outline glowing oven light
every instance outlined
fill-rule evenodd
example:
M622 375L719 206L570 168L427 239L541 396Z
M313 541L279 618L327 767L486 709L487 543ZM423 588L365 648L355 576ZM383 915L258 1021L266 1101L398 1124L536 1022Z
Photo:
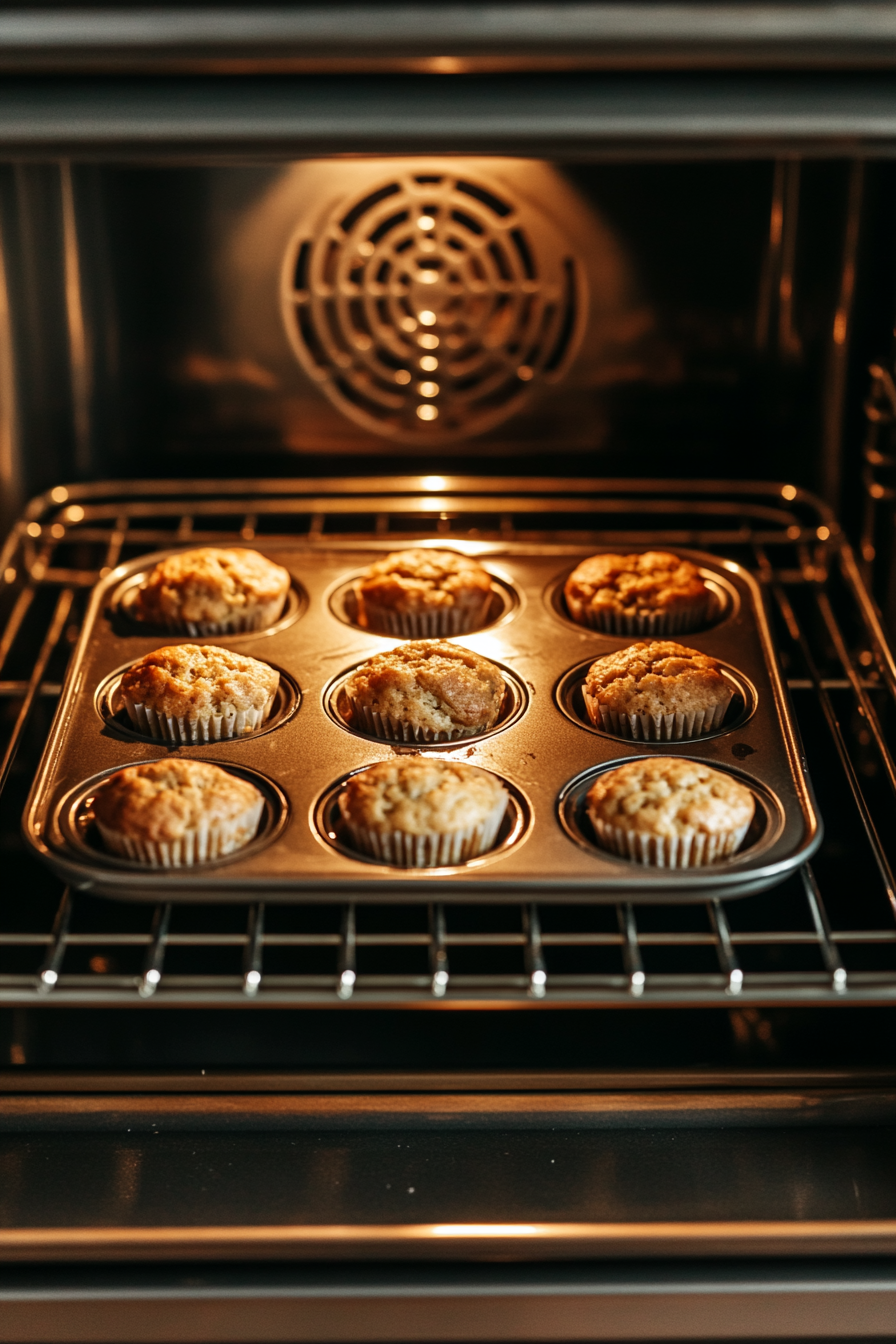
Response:
M426 326L435 326L437 319L436 314L430 310L424 310L418 313L418 319L421 325Z
M416 410L417 417L424 421L434 421L438 416L438 408L430 403L426 403L418 406Z

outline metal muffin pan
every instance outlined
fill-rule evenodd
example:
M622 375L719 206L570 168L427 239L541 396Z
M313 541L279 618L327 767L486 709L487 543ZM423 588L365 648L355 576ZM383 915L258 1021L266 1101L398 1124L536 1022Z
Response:
M166 552L143 557L113 571L95 589L23 822L26 839L66 882L98 894L135 901L417 901L424 899L483 901L690 902L747 895L774 885L815 851L822 831L757 583L734 562L684 549L721 596L713 623L678 640L721 659L744 694L720 732L681 743L637 743L597 732L579 715L575 695L589 662L632 641L576 626L562 608L562 582L577 562L600 548L439 540L409 543L472 554L494 574L499 592L488 627L455 640L508 669L513 685L501 719L489 734L445 744L394 744L354 732L339 712L339 688L344 677L363 660L401 642L351 625L345 602L352 577L394 546L395 542L257 542L256 549L290 570L294 580L292 610L271 631L188 641L232 646L286 671L292 683L292 710L246 738L168 748L171 752L257 773L266 783L277 816L257 842L224 860L183 869L157 870L123 862L99 850L89 825L89 799L106 773L166 754L164 743L140 737L110 710L109 696L124 667L160 645L182 641L170 632L146 631L121 613L121 599ZM370 861L345 845L332 809L341 782L363 766L407 752L472 762L501 776L513 798L499 844L489 855L458 868L407 871ZM595 773L646 754L694 757L733 774L754 789L758 819L739 855L721 864L690 870L655 869L623 860L593 845L582 801Z

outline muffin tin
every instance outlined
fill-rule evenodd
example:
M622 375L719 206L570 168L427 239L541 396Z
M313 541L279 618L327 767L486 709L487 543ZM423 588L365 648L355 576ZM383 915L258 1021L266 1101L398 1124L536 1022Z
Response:
M591 727L581 701L581 682L591 661L633 641L576 626L563 609L562 583L578 562L599 547L432 541L407 543L472 554L491 572L497 587L487 627L455 640L508 669L510 686L500 720L488 734L443 744L394 744L355 732L340 710L339 686L358 663L401 642L357 628L351 601L351 578L395 546L395 539L380 543L258 543L255 548L290 571L295 581L286 614L271 630L188 642L221 644L270 663L287 674L272 720L247 738L174 747L141 737L115 711L114 689L125 666L159 646L188 641L165 631L148 631L128 617L128 595L166 551L120 566L95 589L23 823L27 840L60 876L78 888L125 900L168 901L502 901L689 902L746 895L773 886L808 857L820 843L821 829L758 586L750 574L732 562L688 549L676 552L695 561L718 597L713 623L678 640L722 660L738 691L721 731L685 742L645 743L612 737ZM470 761L500 776L512 800L495 850L455 869L404 870L353 853L341 831L335 801L346 777L370 763L408 752ZM210 761L260 782L267 803L261 833L248 847L225 859L180 870L154 870L104 854L91 821L91 800L110 771L171 753ZM584 797L597 773L629 760L655 754L693 757L732 774L753 789L758 813L741 851L730 861L701 869L671 870L636 865L597 848L584 812Z

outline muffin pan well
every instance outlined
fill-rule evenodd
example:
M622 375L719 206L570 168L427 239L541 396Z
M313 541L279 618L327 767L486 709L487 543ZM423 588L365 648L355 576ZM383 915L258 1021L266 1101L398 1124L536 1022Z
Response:
M132 663L117 669L101 682L96 690L95 703L97 712L110 731L128 739L152 743L162 748L173 744L148 732L142 733L135 727L122 703L120 689L121 679ZM294 679L282 667L274 666L280 677L271 711L261 726L235 739L241 741L260 736L282 725L297 711L301 702L301 691ZM210 743L200 742L193 744L178 744L195 751ZM213 643L209 640L202 643Z
M479 741L500 732L516 723L525 712L528 704L528 693L525 684L511 669L492 660L499 667L505 682L505 692L498 719L492 727L484 731L456 737L449 741L439 742L415 741L411 735L401 743L382 738L355 725L352 720L351 709L345 691L345 685L355 670L367 660L363 659L357 664L338 676L324 692L324 705L333 720L355 736L376 743L388 741L390 745L415 747L427 751L450 751ZM452 642L460 642L460 638Z
M556 685L555 698L559 709L573 722L590 732L623 744L632 744L637 740L627 736L617 735L594 725L589 717L583 695L583 687L590 667L596 658L589 657L566 673ZM714 737L740 729L754 713L757 703L757 693L749 680L737 669L723 664L720 671L735 692L721 726L688 740L692 742L705 742ZM684 745L683 741L671 739L642 743L660 754L665 746ZM691 648L690 636L683 636L673 641ZM629 641L618 640L619 647L625 647Z
M164 755L164 744L140 737L117 719L109 697L125 665L163 644L178 642L170 632L148 631L122 617L121 598L160 557L148 555L116 569L94 591L46 750L23 818L27 840L63 879L82 889L126 900L220 901L483 900L683 902L742 896L772 886L807 858L820 842L820 826L757 582L735 563L683 549L725 597L717 621L679 640L721 660L740 681L744 699L733 706L721 731L685 742L642 743L598 733L577 712L575 690L591 661L632 641L578 627L556 607L564 578L594 547L456 542L453 548L473 555L496 577L499 596L494 623L457 641L509 670L514 688L510 711L489 735L445 744L391 743L357 733L339 712L339 686L354 666L400 641L355 628L340 607L354 575L395 546L394 540L361 542L321 540L260 543L257 548L292 572L295 606L271 631L189 642L229 645L285 670L295 691L295 702L258 733L243 738L169 749L259 776L270 790L268 829L245 849L219 862L172 870L145 869L102 852L91 833L89 799L110 771ZM364 766L407 751L472 762L502 777L513 799L498 846L480 859L445 870L398 869L355 854L344 842L333 807L342 781ZM609 854L595 845L581 801L595 773L641 755L687 755L737 775L757 797L757 823L735 858L690 871L650 868ZM444 538L407 544L452 548Z

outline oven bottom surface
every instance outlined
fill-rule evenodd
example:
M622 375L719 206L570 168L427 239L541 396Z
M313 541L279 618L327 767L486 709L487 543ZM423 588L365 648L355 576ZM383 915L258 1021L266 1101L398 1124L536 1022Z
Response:
M710 1260L675 1266L646 1261L604 1266L565 1263L556 1265L372 1266L322 1264L305 1270L278 1266L167 1269L7 1271L0 1273L0 1339L11 1344L40 1344L51 1339L62 1344L182 1344L186 1342L352 1344L368 1341L452 1341L785 1340L891 1339L896 1311L896 1276L891 1259L805 1261L786 1263L746 1260L734 1266Z

